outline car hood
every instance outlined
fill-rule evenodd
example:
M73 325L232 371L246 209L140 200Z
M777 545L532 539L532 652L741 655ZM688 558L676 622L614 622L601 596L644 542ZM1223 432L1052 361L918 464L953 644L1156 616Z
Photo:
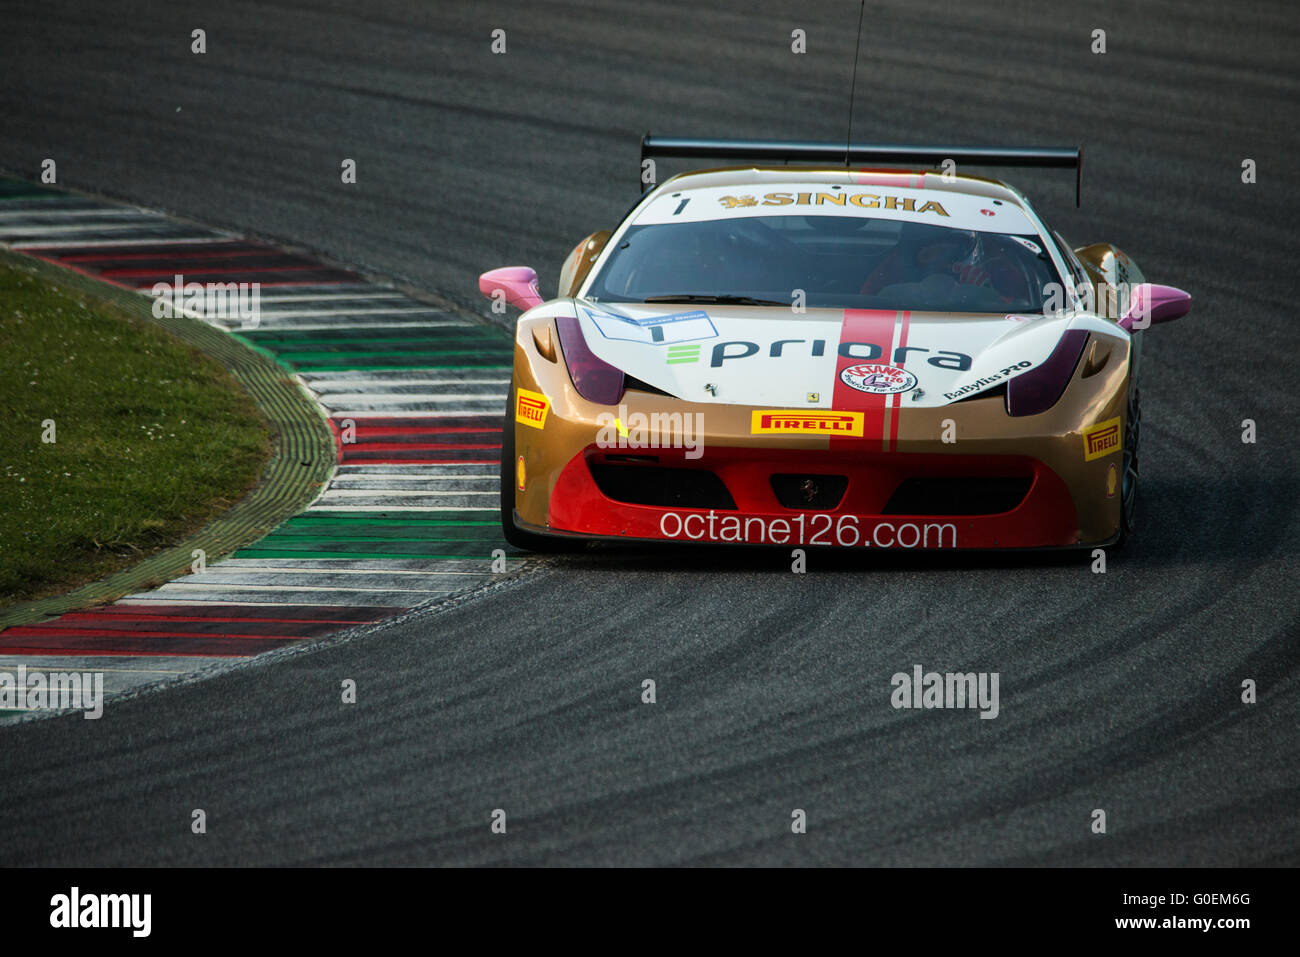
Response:
M593 303L582 300L563 300L552 305L577 317L591 352L628 375L673 396L696 402L737 404L787 409L852 407L871 396L894 395L903 407L939 407L993 388L1044 363L1066 329L1079 328L1119 338L1127 335L1113 323L1088 314L1034 316L816 309L796 314L786 307L706 306L676 304Z

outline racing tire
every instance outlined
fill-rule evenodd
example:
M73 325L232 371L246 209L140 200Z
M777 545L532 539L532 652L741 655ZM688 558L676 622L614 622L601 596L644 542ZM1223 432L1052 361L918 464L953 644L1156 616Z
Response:
M1140 390L1135 388L1129 398L1122 457L1121 502L1121 514L1120 533L1115 547L1122 547L1127 541L1136 527L1138 482L1139 478L1138 459L1141 420L1140 397Z

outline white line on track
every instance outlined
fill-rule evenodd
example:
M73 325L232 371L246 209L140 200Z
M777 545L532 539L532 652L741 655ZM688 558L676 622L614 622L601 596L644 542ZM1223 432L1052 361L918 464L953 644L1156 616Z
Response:
M143 218L148 217L150 221L171 224L165 220L159 220L138 209L121 209L110 206L76 209L48 208L0 210L0 223L13 219L36 218L58 220L80 217L82 222L93 223L97 217L110 217L114 218L131 217Z
M362 387L374 388L380 383L373 379L324 379L318 374L299 374L314 391L325 393L352 394L347 390ZM393 389L404 387L424 387L444 385L462 386L467 385L501 386L507 384L510 380L493 378L487 379L416 379L394 380L387 387ZM498 393L503 400L507 392L501 389Z
M464 496L499 495L498 488L487 491L451 490L435 490L431 492L426 490L368 489L332 489L326 491L322 497L321 501L346 498L368 498L379 499L411 497L453 499Z
M145 237L133 239L77 240L27 242L7 244L19 252L36 249L55 249L63 247L81 247L94 248L125 247L145 245L166 245L228 242L238 237L228 234L215 234L207 232L185 236L158 238Z
M496 406L485 403L486 408L466 408L446 410L425 409L397 411L374 409L347 409L329 408L330 417L359 419L372 418L400 418L404 419L428 417L470 417L499 416L502 410ZM500 398L504 400L504 395Z
M422 404L440 404L452 402L504 400L504 394L498 395L494 392L466 393L369 393L333 392L313 387L313 391L318 393L324 400L337 401L345 399L358 405L366 404L389 405L396 403L403 403L413 407Z
M318 606L333 606L343 608L362 606L388 607L397 611L424 599L414 598L410 594L394 593L380 590L355 593L342 593L335 589L323 589L323 593L291 589L283 592L265 592L267 601L250 603L280 607L301 605ZM243 603L241 599L249 593L227 588L205 591L175 592L163 597L172 599L167 604L182 604L180 596L188 594L192 600L211 607ZM349 625L341 625L337 628L345 628ZM367 622L356 622L361 626Z
M343 320L356 316L369 315L445 315L444 311L428 307L366 309L367 308L342 307L334 309L319 309L261 310L262 320L304 317L334 317ZM429 328L460 326L464 324L454 321L425 323ZM340 321L335 328L346 328L348 324ZM265 302L259 294L259 305Z
M423 559L424 566L418 569L391 568L393 561L383 560L372 562L372 567L364 568L324 568L308 567L294 559L282 560L295 563L286 567L273 567L261 560L251 559L237 559L210 566L209 571L222 568L239 563L236 569L267 575L365 575L410 576L427 578L445 575L465 576L470 575L479 576L483 574L481 559L474 562L475 569L463 571L447 570L441 567L449 560L441 559ZM317 559L316 561L352 562L350 559Z
M336 478L353 477L360 477L399 481L445 478L495 478L495 476L483 472L487 465L445 463L441 464L381 465L371 465L353 463L336 466Z
M25 235L57 235L75 232L112 232L138 230L143 227L161 227L174 228L172 224L166 220L150 218L129 222L71 224L64 226L42 225L5 227L0 231L9 237Z
M353 587L334 585L309 586L305 585L287 585L260 583L249 583L203 582L180 580L162 585L156 590L164 592L192 589L219 589L237 591L251 590L273 592L295 591L304 592L334 592L417 593L440 592L446 589L423 588L365 587Z
M457 492L463 490L456 486L462 484L471 485L490 486L489 490L495 494L497 490L498 477L485 475L473 476L450 476L439 478L432 478L425 476L401 477L400 476L336 476L330 490L367 489L372 492L385 492L392 495L403 494L396 485L390 483L419 483L419 487L427 493L442 492Z
M488 514L499 514L499 507L490 508L474 506L432 506L394 505L381 507L354 505L345 506L339 505L313 505L305 512L301 514L305 517L310 517L312 513L323 512L387 512L400 511L423 512L482 512Z
M68 666L85 668L85 658L62 656L40 656L41 666L39 670L34 666L32 657L17 658L10 660L0 659L0 669L12 669L25 664L29 670L54 671L64 671ZM186 674L194 668L133 668L111 667L96 664L92 670L98 672L122 674ZM217 658L210 658L211 661L221 660ZM133 656L113 656L116 658Z
M219 564L262 569L272 572L282 570L291 573L304 570L319 569L334 573L355 572L359 575L378 571L417 575L482 575L484 559L454 558L428 558L414 555L380 559L334 558L233 558L224 560Z

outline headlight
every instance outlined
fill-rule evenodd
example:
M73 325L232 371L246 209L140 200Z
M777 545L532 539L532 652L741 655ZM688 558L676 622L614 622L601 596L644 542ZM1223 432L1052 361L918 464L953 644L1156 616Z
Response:
M1009 415L1014 416L1032 415L1047 411L1061 398L1072 376L1089 337L1088 332L1081 330L1069 330L1062 335L1055 349L1041 365L1007 381L1006 408Z
M573 384L580 395L591 402L607 405L617 404L624 391L624 373L597 357L588 347L578 319L573 316L558 316L556 320L561 349Z

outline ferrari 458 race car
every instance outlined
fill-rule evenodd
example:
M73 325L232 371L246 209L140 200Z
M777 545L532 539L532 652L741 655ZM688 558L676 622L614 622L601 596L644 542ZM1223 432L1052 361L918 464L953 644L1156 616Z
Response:
M1133 527L1138 470L1140 354L1143 328L1187 313L1191 298L1181 290L1148 284L1127 254L1103 242L1073 249L1043 223L1022 193L1000 181L956 174L947 160L978 165L1081 167L1079 149L1005 150L646 138L642 156L703 156L747 160L750 165L684 172L647 191L615 230L595 232L577 245L562 267L558 298L543 302L534 270L522 266L492 270L479 279L484 295L520 307L501 467L502 524L508 542L532 550L552 550L590 539L923 549L1092 547L1122 542ZM900 170L884 164L946 167Z

